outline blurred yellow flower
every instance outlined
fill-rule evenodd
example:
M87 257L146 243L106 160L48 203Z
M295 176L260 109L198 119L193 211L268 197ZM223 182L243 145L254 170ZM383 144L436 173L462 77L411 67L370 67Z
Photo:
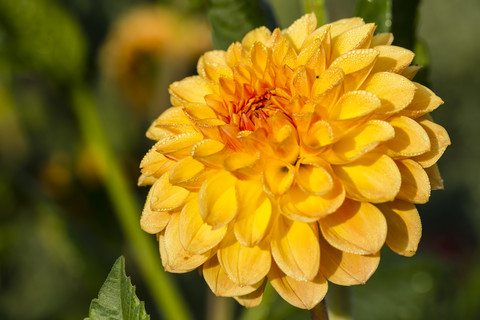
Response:
M365 283L379 265L380 250L385 243L399 255L413 256L421 236L421 223L415 204L428 202L431 189L441 189L443 185L435 164L450 142L446 130L432 121L428 114L443 103L430 89L411 81L419 67L410 65L414 55L411 51L392 45L392 34L374 34L375 25L356 18L341 20L317 28L316 16L308 13L283 32L262 27L249 32L241 42L232 44L227 51L211 51L204 54L198 61L198 74L170 85L171 106L150 127L147 136L157 142L142 160L139 185L152 185L141 218L141 226L147 232L158 235L163 266L169 272L187 272L200 267L207 283L216 295L235 298L248 308L260 303L266 278L286 301L300 308L311 309L325 297L328 281L345 286Z
M211 47L210 32L206 21L184 16L173 9L160 6L141 6L130 11L113 26L101 51L99 61L102 72L118 86L122 94L125 94L130 101L137 105L143 105L152 98L155 87L155 82L161 59L174 64L178 63L187 64L191 59L196 58L203 52Z

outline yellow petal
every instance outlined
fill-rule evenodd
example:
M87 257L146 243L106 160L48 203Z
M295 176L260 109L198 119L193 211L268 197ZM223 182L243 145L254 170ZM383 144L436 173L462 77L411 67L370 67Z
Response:
M443 190L444 188L443 179L441 178L439 170L437 164L433 165L433 166L425 168L424 169L427 174L428 175L432 191L433 190Z
M310 34L304 42L299 55L299 60L302 53L307 47L311 47L312 42L320 41L317 47L320 50L315 50L305 64L308 68L309 67L314 70L319 74L326 69L327 65L330 61L331 49L331 25L323 25ZM300 65L302 61L298 61L298 65Z
M339 87L341 83L343 86L344 73L342 69L337 67L333 67L328 69L319 76L314 82L312 88L312 97L316 97L326 93L333 88Z
M304 66L308 67L316 72L316 74L321 74L325 69L326 65L325 52L321 45L321 38L317 38L312 40L308 46L302 48L298 56L297 61L297 66Z
M387 154L392 157L411 157L423 154L430 150L430 141L426 131L414 120L404 116L392 118L389 122L395 131L395 137L384 145L388 148Z
M172 185L169 181L169 173L167 172L158 179L151 188L151 196L150 201L151 205L151 209L155 211L171 211L183 206L190 192L184 188Z
M164 128L160 128L156 126L155 122L153 122L148 129L146 133L146 137L152 140L158 141L167 136L172 135L172 132Z
M206 138L218 140L222 140L221 135L219 129L226 124L225 122L219 119L215 118L211 118L209 119L205 119L193 120L197 130L198 130L203 134L204 138Z
M262 181L264 188L264 190L267 194L275 196L279 196L283 194L290 188L293 183L295 176L295 172L293 167L288 163L277 160L268 161L268 166L265 166L264 171L262 177Z
M293 221L280 215L272 233L271 249L272 255L276 263L283 272L289 276L299 281L303 280L306 281L311 280L318 274L320 259L320 247L318 241L318 229L316 223L306 223Z
M336 37L341 34L352 29L359 27L366 25L365 24L362 18L358 17L354 17L352 18L340 19L330 24L331 28L331 34L332 38Z
M418 162L421 166L425 168L430 167L435 164L442 155L447 147L451 144L447 131L441 126L431 121L424 119L420 119L422 120L418 121L423 128L427 133L430 141L431 147L429 151L412 159Z
M216 255L215 255L203 264L203 275L206 282L212 291L216 296L229 297L244 295L254 292L262 283L262 282L257 283L253 285L239 286L229 279L227 275L219 263Z
M340 206L345 198L345 191L341 183L336 179L334 179L334 185L331 191L324 195L320 196L311 195L305 192L297 185L296 185L284 195L281 197L279 202L281 213L293 220L304 222L312 222L316 221L320 218L332 213Z
M267 28L264 26L257 28L248 32L244 37L241 42L242 45L248 52L254 44L255 42L259 42L263 44L267 44L266 43L271 36L271 31Z
M234 152L225 157L224 163L224 168L228 171L233 175L239 179L246 180L258 175L261 173L261 167L259 164L259 155L253 155L248 153L240 152Z
M214 94L210 94L205 96L204 98L206 105L210 108L220 117L228 117L228 108L224 100L219 96ZM234 94L233 92L225 92L228 90L235 90L235 88L229 88L233 85L234 87L235 83L234 80L227 78L221 77L219 80L219 90L223 96L227 97Z
M296 69L296 72L293 79L293 85L297 94L304 97L310 97L310 96L313 80L316 79L315 75L312 70L309 70L304 67L305 66L301 66Z
M331 171L327 162L326 162L320 158L313 158L309 159L304 159L297 163L296 172L296 176L297 182L300 188L304 191L310 194L320 196L325 194L329 192L333 189L334 184Z
M345 120L352 119L365 116L371 113L377 109L381 106L381 101L373 94L369 92L365 91L351 91L345 93L339 100L330 112L330 118L334 120Z
M207 52L198 60L197 67L197 73L204 78L217 82L220 76L232 76L232 70L228 67L226 59L226 52L222 50L213 50Z
M195 191L198 190L206 177L206 173L205 166L200 162L196 160L191 157L187 157L177 162L172 168L169 175L169 182L173 185L179 186L187 189L191 191Z
M444 103L443 100L436 95L428 88L418 83L413 82L417 89L413 98L412 102L404 109L399 114L407 116L411 118L417 118L427 113L431 112Z
M286 275L273 263L270 271L268 275L268 279L273 287L282 298L294 306L303 309L311 309L317 305L326 295L328 288L327 282L321 273L319 271L313 281L298 281Z
M237 208L236 204L235 187L236 179L231 174L226 171L220 171L217 173L207 178L207 180L203 183L199 193L199 207L200 213L204 221L210 225L215 229L222 227L232 220L235 216Z
M284 36L280 36L276 42L273 47L272 54L272 61L275 65L279 66L283 66L285 65L292 69L296 66L297 56L294 49L288 40Z
M146 232L153 234L159 233L165 228L169 221L171 216L170 212L162 211L153 211L151 208L151 203L153 186L149 191L141 217L140 221L140 225L142 229Z
M332 30L332 58L334 59L340 56L349 51L356 49L365 49L369 47L372 39L373 33L376 27L374 23L369 23L349 30L343 33L338 35L337 37L333 37L333 27Z
M296 51L298 52L306 38L315 30L317 24L317 20L315 14L311 13L305 15L298 19L289 27L285 30L283 32L289 40L293 45Z
M210 107L205 104L195 103L187 103L189 104L185 104L183 108L184 112L188 118L193 120L208 119L216 118L216 114L215 113Z
M319 46L323 46L326 51L330 51L331 50L326 50L330 48L331 40L330 32L331 28L331 25L327 24L320 27L315 30L311 33L309 35L302 45L301 51L305 50L308 46L309 48L311 44L317 40L320 40Z
M183 108L179 107L171 107L164 111L154 122L155 127L166 130L174 134L177 134L189 132L194 132L195 130L192 125L190 121L184 112Z
M248 54L249 51L246 51L244 47L238 42L236 42L231 44L227 50L227 54L226 57L227 63L232 69L238 64L249 63Z
M160 152L166 156L166 157L178 160L183 158L189 156L191 151L192 146L203 139L202 133L194 132L189 132L187 133L183 133L181 134L168 136L164 138L157 142L156 147L156 151Z
M362 201L367 201L375 203L390 201L394 199L400 189L401 181L401 176L398 168L392 159L385 155L377 155L369 153L359 159L349 164L332 166L335 173L340 179L345 187L350 198Z
M365 284L367 280L371 277L377 268L380 261L380 251L371 255L359 255L339 250L333 247L320 236L321 258L320 271L328 280L338 285L348 286L352 285Z
M381 45L374 48L379 54L371 73L382 72L386 72L401 73L412 61L415 55L413 52L407 49L400 47L388 45Z
M373 149L382 142L384 142L394 138L395 133L391 125L384 121L376 120L371 120L351 131L331 147L334 154L344 160L352 161L360 157Z
M179 228L179 233L180 241L186 251L196 254L202 254L213 248L222 240L225 235L227 230L227 226L213 230L212 227L204 222L200 214L199 209L198 197L194 197L187 202L180 213Z
M308 132L302 135L302 139L304 150L308 153L311 151L316 154L318 149L332 143L334 139L334 130L331 125L331 124L323 120L319 120L312 125L309 129Z
M430 194L431 188L429 178L427 174L423 168L416 162L410 159L395 161L400 171L402 178L402 182L400 190L397 196L398 200L399 199L405 200L412 203L423 204L429 201Z
M381 45L391 45L393 41L394 38L392 33L380 33L373 36L370 46L373 48L373 47Z
M256 181L237 181L236 187L237 205L237 212L234 227L235 236L241 245L250 247L258 244L264 237L270 222L272 215L272 205L270 200L264 192L263 192L261 184Z
M268 137L268 141L273 152L275 158L280 159L287 162L293 163L298 157L299 149L297 131L294 126L289 122L291 121L286 119L282 120L278 120L278 118L284 118L280 116L275 116L268 119L268 123L271 130L271 132ZM283 121L287 121L287 124L282 123ZM284 114L282 113L276 113L279 114Z
M386 221L380 210L370 203L366 202L360 202L346 199L341 207L335 212L319 221L319 225L323 236L328 243L339 250L355 254L363 255L376 253L380 250L384 243L387 235L387 226Z
M402 72L401 75L405 77L410 80L412 80L418 72L421 68L422 70L422 66L416 65L406 67Z
M147 153L142 160L140 164L141 171L143 175L150 176L154 176L158 178L170 169L173 164L173 162L165 157L164 155L157 151L157 147L154 145Z
M366 79L361 88L374 94L381 100L382 106L375 112L379 114L390 114L398 112L408 106L413 99L416 90L416 86L411 81L400 75L394 73L380 72L381 73L376 73Z
M258 306L262 302L263 294L266 282L265 280L262 285L257 289L253 292L246 295L240 296L235 296L234 298L238 303L247 308L250 308Z
M251 59L254 69L257 73L258 76L262 76L265 71L267 64L268 60L267 59L267 51L265 47L262 43L259 42L255 42L250 52Z
M388 226L388 233L386 243L392 250L398 254L406 256L413 256L417 249L421 237L422 229L420 218L417 210L413 204L399 200L395 200L397 201L377 205L385 216Z
M202 265L210 256L210 251L199 255L197 255L187 252L182 245L179 238L179 214L174 214L166 228L165 232L160 233L159 241L161 257L162 257L162 262L166 271L176 273L183 273L191 271Z
M346 53L336 59L331 65L331 67L339 67L344 71L345 75L344 83L345 91L355 90L359 88L370 73L379 53L373 49L359 49L346 52Z
M171 101L174 106L180 106L188 102L205 103L205 96L214 93L207 81L199 76L192 76L184 79L180 81L177 81L171 84L169 90L171 98Z
M228 152L226 149L224 144L216 140L210 139L206 139L201 141L194 145L191 149L191 154L193 158L201 162L207 166L215 168L221 168L225 157Z
M235 238L233 232L229 232L221 243L217 253L218 260L230 279L235 283L240 286L256 284L264 278L270 269L271 263L271 254L266 244L262 244L251 247L242 246Z

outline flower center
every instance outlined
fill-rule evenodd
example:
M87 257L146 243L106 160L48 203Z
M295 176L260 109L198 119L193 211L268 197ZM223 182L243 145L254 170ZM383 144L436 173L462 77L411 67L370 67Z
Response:
M246 130L253 131L257 128L266 126L268 121L265 121L279 111L284 111L284 106L286 103L285 99L276 94L275 90L267 90L262 94L253 96L244 103L239 105L234 117L234 123L238 124L240 131Z

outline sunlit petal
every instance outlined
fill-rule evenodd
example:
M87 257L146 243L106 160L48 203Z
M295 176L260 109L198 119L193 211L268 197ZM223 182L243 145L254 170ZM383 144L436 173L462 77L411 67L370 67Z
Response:
M236 284L240 286L253 285L262 280L269 272L271 264L271 254L269 248L264 243L251 247L246 247L241 245L236 239L232 232L229 232L221 243L217 253L220 264L230 279Z
M198 197L193 197L183 208L180 214L179 221L179 235L180 241L185 250L194 254L203 254L217 245L224 237L227 231L227 226L215 229L215 230L209 225L204 222L200 214L199 209Z
M240 296L248 294L254 292L261 284L261 282L257 283L253 285L248 285L240 286L235 283L229 279L227 275L219 263L216 254L204 264L202 269L205 280L212 291L215 295L220 296L227 297Z
M329 281L339 285L347 286L360 284L364 284L376 270L380 261L380 251L374 254L368 255L360 255L339 250L333 247L320 236L321 258L320 271Z
M320 262L320 248L318 240L318 229L315 223L310 224L306 223L293 221L285 217L280 216L277 222L272 236L271 247L272 254L276 263L285 274L297 280L311 280L317 275Z
M367 154L354 162L343 165L336 165L332 166L333 170L343 183L349 196L361 201L369 201L375 203L390 201L394 199L400 189L401 181L401 177L400 172L394 161L386 155Z
M306 309L311 309L317 305L325 296L328 289L328 285L323 275L319 272L313 280L309 281L298 281L286 275L273 263L268 276L270 283L280 296L291 304L299 308Z
M387 225L384 217L380 211L373 205L367 202L359 202L347 199L337 211L319 221L320 228L323 236L328 243L339 250L355 254L374 254L380 250L385 241L387 233Z
M419 243L422 231L421 221L416 208L414 204L399 200L396 201L377 205L385 216L388 227L388 232L386 242L391 249L398 254L406 256L411 256L415 254Z

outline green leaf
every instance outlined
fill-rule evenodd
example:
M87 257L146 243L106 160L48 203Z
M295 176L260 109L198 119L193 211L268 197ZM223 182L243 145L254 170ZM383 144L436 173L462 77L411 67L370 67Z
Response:
M267 26L272 29L275 25L272 12L264 1L252 0L209 0L208 16L213 30L213 38L214 46L218 49L226 49L232 43L236 41L240 41L247 32L259 26Z
M414 49L416 42L416 37L417 19L418 11L420 0L394 0L393 3L393 17L392 32L394 35L394 44L412 50Z
M381 33L384 32L390 32L392 24L392 0L359 0L357 3L356 12L357 16L362 17L367 23L374 22L377 26L376 31Z
M151 318L146 312L144 306L135 295L135 287L131 284L130 279L125 273L125 260L122 255L117 260L113 266L106 280L100 290L98 298L92 300L90 307L88 320L100 320L106 319L111 320L115 319L122 320L147 320Z
M415 81L428 86L429 62L429 58L428 49L417 35L417 23L419 16L419 8L420 0L393 0L392 12L393 16L392 21L392 32L394 36L394 45L400 46L414 51L415 57L412 63L421 65L422 67L415 77Z

